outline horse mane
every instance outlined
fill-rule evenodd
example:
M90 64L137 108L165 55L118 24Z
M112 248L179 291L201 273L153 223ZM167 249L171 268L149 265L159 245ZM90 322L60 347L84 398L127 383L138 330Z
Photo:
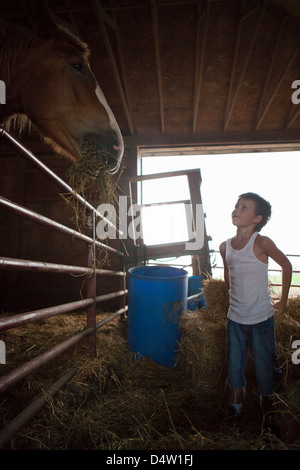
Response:
M21 27L9 22L0 22L0 78L4 80L8 89L12 81L14 72L17 68L29 55L32 51L41 49L44 45L46 40L35 34L35 32L23 27ZM57 28L52 32L58 48L62 47L67 43L76 47L79 51L85 60L89 59L90 53L88 45L62 25L57 25ZM24 114L14 113L5 117L5 121L1 123L8 131L13 130L21 133L27 130L31 132L34 126L30 119Z
M15 113L15 114L10 115L2 125L8 132L16 132L20 137L27 130L29 134L33 131L34 125L27 115L19 113Z

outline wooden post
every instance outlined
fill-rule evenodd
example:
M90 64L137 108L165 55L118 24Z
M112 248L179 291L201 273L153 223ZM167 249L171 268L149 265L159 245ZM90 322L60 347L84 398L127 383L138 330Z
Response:
M95 233L96 229L95 224L95 212L87 208L86 216L87 214L87 235L93 239L93 243L87 245L87 264L89 268L92 268L92 274L88 278L86 284L87 294L87 298L91 298L94 300L92 304L87 307L87 327L94 327L94 332L90 334L87 338L88 344L91 350L91 352L94 356L96 353L96 271L95 273L96 265L95 238Z

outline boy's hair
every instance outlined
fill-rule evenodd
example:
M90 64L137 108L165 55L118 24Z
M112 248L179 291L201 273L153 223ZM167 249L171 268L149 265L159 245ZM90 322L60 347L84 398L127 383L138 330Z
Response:
M260 231L267 223L271 216L271 209L272 211L271 205L269 202L257 194L249 192L247 193L242 194L238 197L245 199L248 199L254 201L255 205L255 211L256 215L260 215L262 216L262 220L256 225L255 231L260 232Z

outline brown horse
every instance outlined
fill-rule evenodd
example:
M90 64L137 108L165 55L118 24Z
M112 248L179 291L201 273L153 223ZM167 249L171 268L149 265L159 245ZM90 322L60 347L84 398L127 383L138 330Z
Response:
M13 122L19 127L29 124L34 127L55 150L74 161L78 159L87 141L92 142L101 155L105 154L108 169L112 172L118 171L123 154L123 141L119 127L92 72L88 61L89 55L88 46L65 28L54 23L52 16L43 16L40 31L34 32L18 26L3 24L0 33L0 78L6 85L6 104L0 104L0 124L10 127Z

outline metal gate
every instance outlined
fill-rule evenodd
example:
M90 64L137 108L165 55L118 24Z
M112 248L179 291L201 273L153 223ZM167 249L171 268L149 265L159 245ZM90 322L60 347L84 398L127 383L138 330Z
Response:
M96 352L96 331L104 325L127 311L126 298L126 272L124 267L119 271L104 269L98 269L95 262L97 249L101 248L117 255L123 260L124 253L102 243L96 239L96 216L106 220L92 205L76 192L16 139L1 127L0 136L2 140L49 178L61 189L65 192L70 193L85 207L88 227L86 234L79 232L5 198L0 195L0 206L20 216L47 227L49 229L61 232L72 238L80 239L88 246L86 266L78 266L4 257L0 257L0 270L6 270L56 273L87 274L86 289L88 295L84 299L15 315L0 318L0 333L6 330L64 313L71 312L85 308L87 312L85 329L77 333L40 355L10 372L0 378L0 393L5 391L28 375L67 350L86 337L92 353ZM5 427L0 432L0 448L39 411L46 402L44 395L40 395ZM96 292L97 287L96 280L100 276L116 276L120 278L122 285L121 290L100 295ZM99 303L121 297L123 307L119 309L96 324L96 307ZM71 379L75 372L74 367L64 373L62 377L52 384L47 391L48 396L53 395Z

